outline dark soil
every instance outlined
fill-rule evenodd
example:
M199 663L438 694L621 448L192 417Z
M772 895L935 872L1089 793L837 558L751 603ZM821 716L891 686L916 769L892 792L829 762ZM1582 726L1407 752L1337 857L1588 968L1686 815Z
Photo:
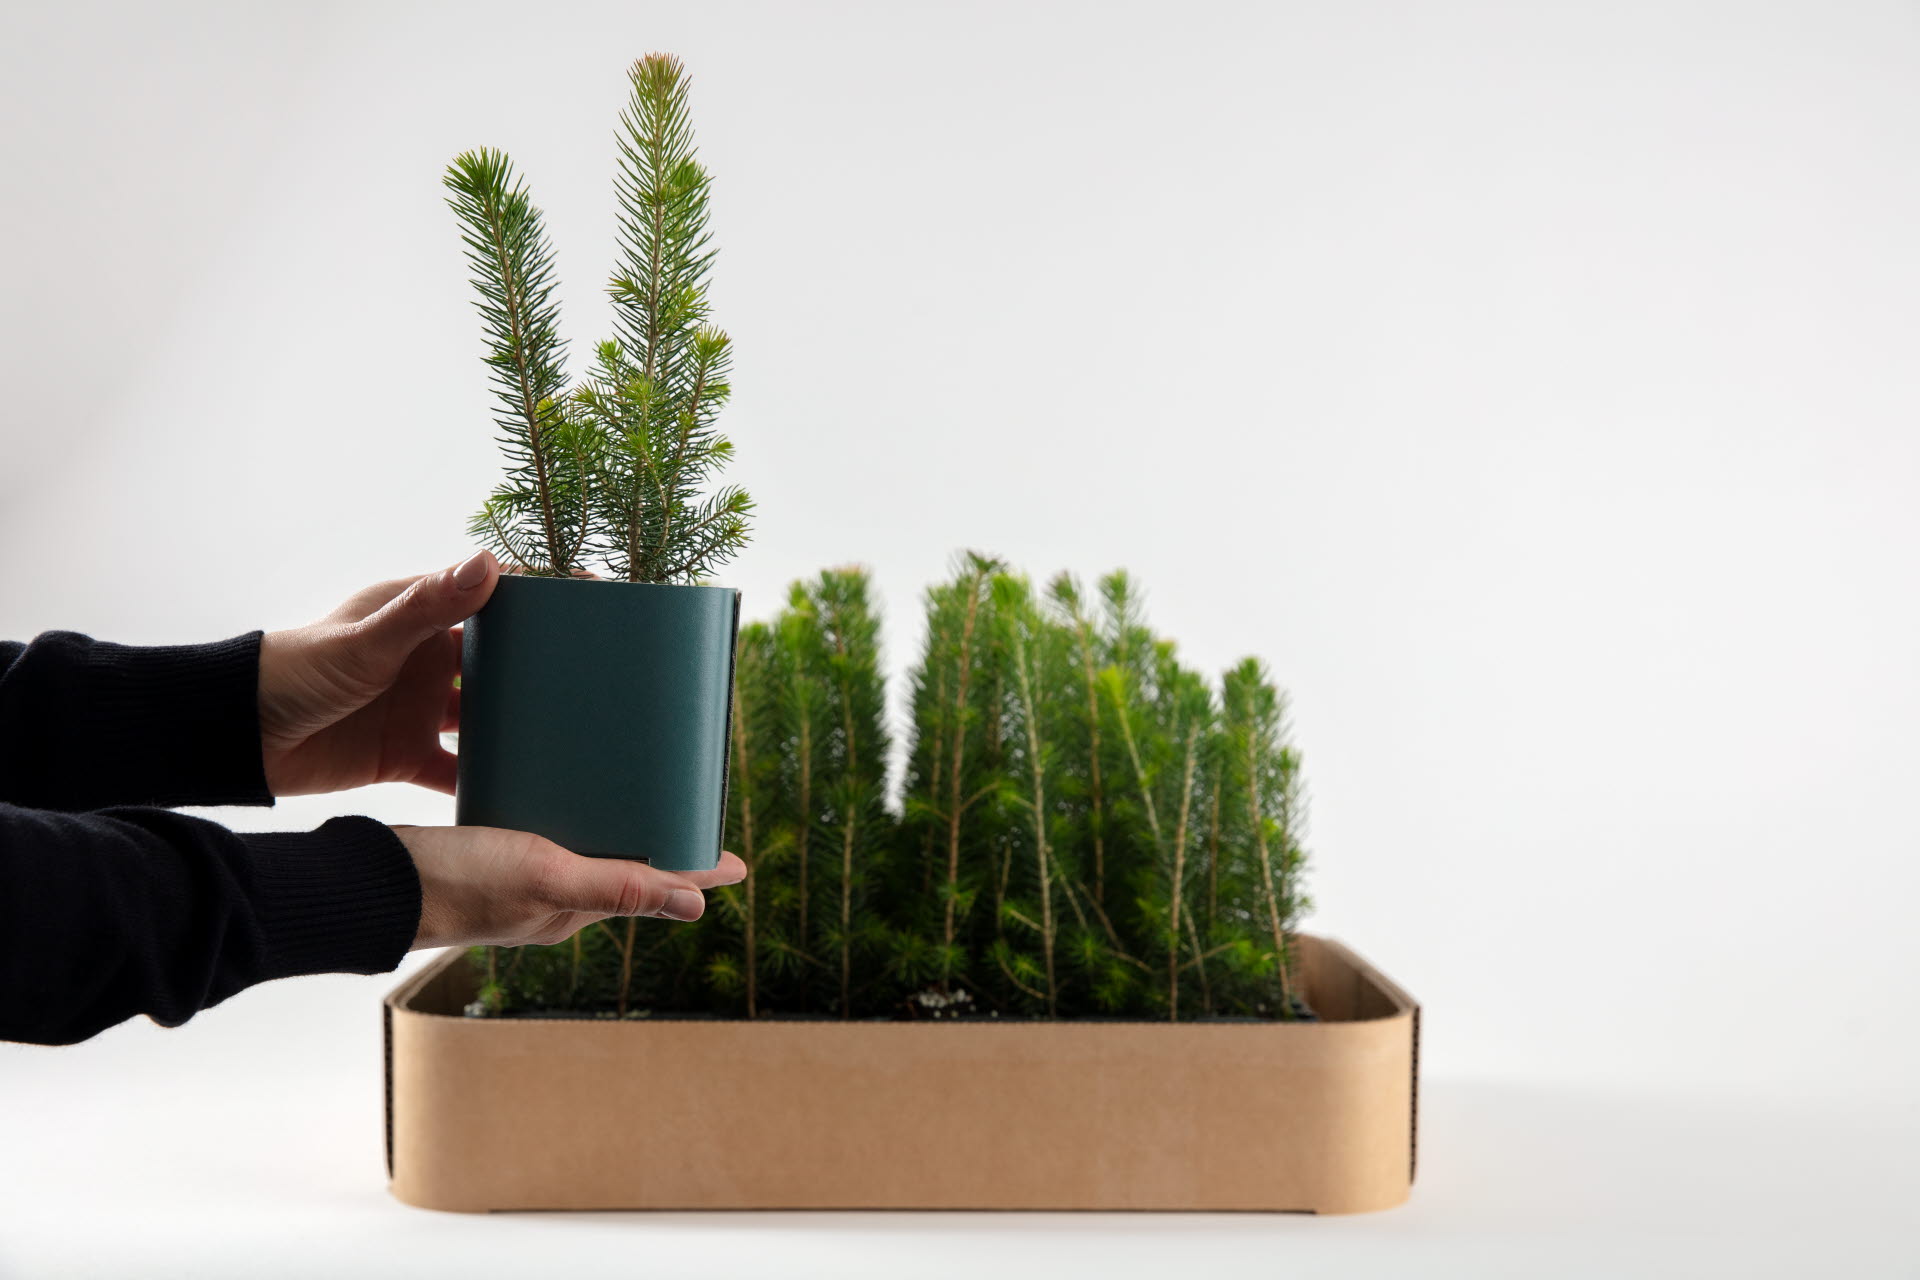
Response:
M1037 1016L1005 1016L995 1013L942 1013L935 1015L864 1016L847 1020L829 1013L763 1012L753 1020L737 1014L702 1011L633 1010L622 1019L612 1008L580 1010L516 1010L490 1016L515 1019L546 1020L630 1021L781 1022L860 1022L864 1023L929 1022L1026 1024L1054 1022L1078 1024L1160 1024L1167 1020L1140 1017L1088 1016L1050 1019ZM1280 1020L1254 1016L1196 1015L1180 1019L1184 1024L1269 1024ZM1320 1021L1312 1009L1296 997L1293 1001L1293 1022L1311 1023Z

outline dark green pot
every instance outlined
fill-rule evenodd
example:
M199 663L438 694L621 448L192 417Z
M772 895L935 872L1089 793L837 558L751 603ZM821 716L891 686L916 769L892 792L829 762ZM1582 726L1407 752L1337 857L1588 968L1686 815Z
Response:
M674 871L709 869L717 864L724 824L733 673L739 594L734 589L505 575L487 605L464 625L457 822L535 832L581 855L637 859Z

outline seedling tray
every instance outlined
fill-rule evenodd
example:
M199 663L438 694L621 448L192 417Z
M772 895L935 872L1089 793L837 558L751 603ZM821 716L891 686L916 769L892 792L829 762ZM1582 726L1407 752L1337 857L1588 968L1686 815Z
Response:
M477 982L464 951L451 951L398 987L385 1002L387 1151L392 1193L413 1206L455 1211L661 1209L1249 1210L1342 1213L1384 1209L1405 1200L1413 1178L1416 1140L1418 1008L1406 993L1338 941L1302 936L1298 972L1319 1022L1065 1022L465 1018Z

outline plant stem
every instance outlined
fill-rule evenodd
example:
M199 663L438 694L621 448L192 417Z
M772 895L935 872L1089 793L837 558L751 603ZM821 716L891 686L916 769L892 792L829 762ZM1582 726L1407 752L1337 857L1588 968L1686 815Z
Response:
M1255 734L1249 731L1247 746L1248 788L1257 859L1262 875L1263 895L1275 949L1283 1019L1291 1017L1292 998L1287 946L1272 872L1266 828L1260 797L1259 745Z
M1123 739L1142 799L1143 809L1148 821L1150 832L1157 848L1164 852L1162 832L1154 800L1131 726L1131 718L1124 705L1117 705L1116 709L1121 726ZM1115 699L1118 704L1119 696L1116 692Z
M1192 786L1200 726L1197 720L1188 728L1180 805L1173 852L1168 960L1170 1020L1178 1021L1178 975L1177 952L1182 923L1182 909L1185 857Z
M618 995L618 1014L623 1018L627 1011L635 951L637 927L637 918L629 917L626 922L624 940L621 945L621 974Z
M947 879L944 916L944 948L942 958L942 992L947 990L951 980L951 955L955 937L956 911L959 874L960 835L963 804L961 797L962 770L972 642L977 616L982 575L977 569L968 583L968 597L957 660L957 683L950 768Z
M933 824L928 823L923 841L923 875L921 891L924 896L931 891L934 862L937 852L937 832ZM945 735L937 730L931 734L933 741L933 758L928 776L930 780L929 793L937 797L944 766ZM945 662L934 663L936 683L934 706L944 713L947 696L947 670ZM936 631L934 640L929 649L930 654L944 654L951 637L944 627Z
M1088 722L1090 737L1091 808L1090 814L1094 859L1094 897L1104 904L1105 898L1104 854L1104 821L1101 767L1100 712L1089 624L1080 615L1076 604L1074 611L1076 631L1088 701Z
M842 856L842 890L840 908L840 1003L843 1019L851 1018L850 987L851 965L851 927L850 923L851 901L850 887L853 870L853 855L855 840L855 822L849 812L843 833Z
M861 800L858 791L858 746L852 706L852 694L844 618L836 617L834 629L835 650L840 659L840 688L845 754L845 781L846 793L840 886L840 1003L843 1019L850 1019L851 937L851 896L855 839Z
M798 847L798 945L802 951L810 951L809 926L809 878L811 833L813 824L812 791L812 736L811 709L803 704L799 740L799 758L800 776L798 800L799 806Z
M1199 932L1195 924L1190 907L1185 914L1190 946L1194 959L1188 963L1197 970L1202 992L1203 1012L1210 1016L1213 1011L1210 984L1205 967L1206 954L1202 954Z
M737 786L741 799L743 854L751 869L755 856L751 779L751 756L747 725L740 688L736 687L733 701ZM755 876L750 874L745 884L744 947L747 1013L748 1019L757 1018L757 951L755 897Z
M1217 923L1219 851L1220 843L1220 819L1222 780L1216 775L1209 791L1208 881L1207 894L1207 923L1210 934ZM1221 771L1217 769L1212 772L1217 775Z
M1016 635L1014 656L1028 748L1029 767L1032 778L1032 810L1034 822L1037 875L1041 896L1041 929L1047 986L1046 999L1048 1017L1057 1016L1057 990L1054 950L1055 941L1052 905L1052 885L1045 815L1044 770L1038 734L1037 711L1025 642Z

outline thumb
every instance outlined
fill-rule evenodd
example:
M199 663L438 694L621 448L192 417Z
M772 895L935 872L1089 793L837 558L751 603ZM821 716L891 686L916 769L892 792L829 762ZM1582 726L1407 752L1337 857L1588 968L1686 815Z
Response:
M587 857L571 854L547 871L546 890L559 908L605 916L655 916L684 921L696 920L704 911L704 897L696 883L677 874L625 859Z
M468 619L489 600L501 572L491 553L482 550L451 568L421 576L386 604L352 627L356 642L367 650L366 656L397 667L423 642Z

